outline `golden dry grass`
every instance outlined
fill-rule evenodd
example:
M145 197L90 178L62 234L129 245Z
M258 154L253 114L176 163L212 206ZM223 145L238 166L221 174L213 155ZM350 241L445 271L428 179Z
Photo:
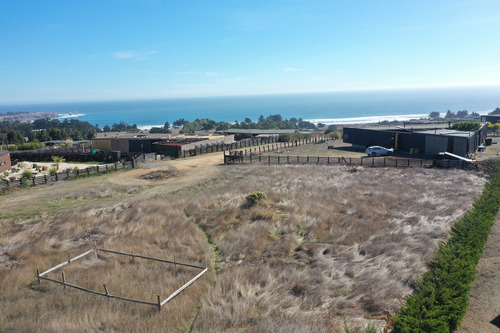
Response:
M142 332L163 331L186 332L192 327L195 332L333 332L344 328L344 317L351 324L364 324L367 318L395 311L399 305L397 298L412 292L413 283L425 270L438 241L446 239L451 224L468 209L486 181L480 175L454 170L392 169L349 169L311 165L307 166L232 166L212 181L182 188L179 178L175 180L175 192L162 194L171 190L165 181L153 188L135 185L128 188L101 186L91 179L87 188L79 182L77 191L61 190L51 200L70 200L72 204L58 206L57 214L53 214L51 206L37 208L37 214L23 220L21 214L3 219L0 228L0 331L137 331ZM176 254L177 260L189 263L208 264L209 272L159 312L153 307L112 300L46 282L36 283L35 269L45 270L65 260L67 252L74 256L91 248L93 240L97 240L100 247L170 259ZM160 292L162 299L200 271L140 260L101 253L97 259L92 255L63 268L68 282L101 291L105 282L112 294L153 301ZM251 207L245 204L245 197L254 190L266 192L267 200ZM17 208L29 210L29 204L19 197ZM101 200L97 207L88 209L91 200ZM48 276L60 279L61 269ZM215 275L214 264L217 260L220 274ZM213 245L208 244L204 231ZM116 181L116 176L106 176Z
M210 190L210 196L200 195L188 205L186 211L209 235L218 248L223 263L215 286L203 300L201 310L195 325L195 331L289 332L292 325L295 332L326 331L343 327L343 317L348 317L350 323L363 323L363 318L382 316L399 308L398 298L411 293L415 282L424 272L438 242L447 238L450 225L466 211L482 190L485 180L477 175L457 170L451 171L415 169L356 169L349 171L336 167L302 166L272 166L268 167L238 167L233 174L213 185ZM244 204L246 195L255 190L266 192L267 200L259 205L248 207Z
M86 212L69 212L61 215L53 221L40 221L33 223L3 224L0 228L0 244L2 251L0 272L1 300L0 326L5 331L144 331L187 331L196 313L200 295L206 293L214 277L213 270L188 288L183 294L172 301L160 312L154 307L114 300L89 294L45 281L36 284L35 269L45 270L65 260L67 251L72 257L91 248L93 240L97 240L100 247L173 260L174 253L178 261L203 265L213 262L209 246L202 232L186 219L182 210L185 201L172 196L115 205L106 209L91 210ZM159 263L138 259L133 263L130 258L99 252L99 256L90 255L47 275L61 281L61 270L65 272L67 281L93 290L104 291L102 283L106 283L112 294L154 302L158 293L164 299L183 284L185 276L187 281L198 274L199 270Z

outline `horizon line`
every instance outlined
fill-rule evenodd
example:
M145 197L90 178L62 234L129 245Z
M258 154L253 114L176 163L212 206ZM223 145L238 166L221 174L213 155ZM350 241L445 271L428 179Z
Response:
M190 96L167 97L151 96L150 97L140 96L134 98L100 99L99 98L93 99L58 100L47 101L15 102L0 102L0 106L4 107L13 106L47 105L54 104L87 103L123 102L141 101L162 100L191 99L216 98L233 97L271 96L288 95L300 95L315 94L361 92L374 92L378 91L382 92L395 91L399 91L434 90L480 88L489 88L500 87L500 83L493 84L458 85L438 86L399 87L364 88L315 91L287 92L261 93L237 94L204 95Z

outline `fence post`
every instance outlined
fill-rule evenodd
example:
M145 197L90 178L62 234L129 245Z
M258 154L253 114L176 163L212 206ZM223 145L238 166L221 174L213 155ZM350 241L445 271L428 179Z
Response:
M383 164L384 168L386 165L386 159L384 156Z
M278 156L278 165L280 165L280 156Z
M287 164L291 163L289 161L289 156L287 156Z
M372 157L372 167L374 167L374 157Z
M297 164L301 163L300 162L300 158L301 157L297 156Z
M261 161L261 155L259 155L259 164Z
M352 163L352 159L350 156L349 161L349 165L353 164Z
M398 165L398 159L396 159L395 167L399 166Z
M268 164L272 163L271 162L270 159L271 161L271 156L268 156Z
M309 156L307 156L306 163L309 163Z
M62 272L62 278L64 289L66 289L66 280L64 272Z
M161 295L157 294L158 311L161 311L161 301L160 296Z
M318 155L317 160L317 161L318 166L320 162L320 158Z
M250 153L249 159L251 165L252 163L252 155Z
M363 158L360 158L360 165L363 166Z
M41 280L40 281L39 269L37 269L37 276L38 284L40 284Z
M107 300L110 300L108 288L107 288L106 284L103 284L107 298L109 299Z
M420 167L424 166L423 165L423 161L421 158L420 163Z
M35 176L34 178L33 176L32 181L33 186L37 185L35 183Z

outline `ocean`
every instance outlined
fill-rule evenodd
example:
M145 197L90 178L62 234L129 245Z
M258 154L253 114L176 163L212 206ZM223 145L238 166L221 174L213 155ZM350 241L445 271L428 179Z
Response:
M18 105L0 105L0 113L25 111L30 112L56 112L63 118L76 118L101 127L122 121L129 124L137 124L139 128L144 129L154 126L162 126L167 121L171 123L181 118L191 121L197 118L209 118L217 121L240 122L247 118L257 121L260 115L280 114L285 118L302 118L316 123L320 122L330 124L369 123L387 120L405 120L426 117L434 110L444 114L449 110L455 112L461 110L485 114L500 106L500 87L475 87L471 88L453 88L367 91L316 93L246 96L160 99L148 100L112 101Z

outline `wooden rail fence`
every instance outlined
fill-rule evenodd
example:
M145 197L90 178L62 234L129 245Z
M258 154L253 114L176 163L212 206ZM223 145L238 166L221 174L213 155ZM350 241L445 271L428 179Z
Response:
M20 177L22 178L16 180L4 179L0 179L0 189L5 188L24 185L29 186L34 186L46 184L71 178L88 176L112 170L119 170L137 168L143 160L143 155L135 158L132 161L123 163L115 163L91 166L84 169L67 169L51 175L35 176L28 178Z
M208 271L207 267L179 262L176 259L174 254L174 260L168 260L141 255L100 248L94 242L94 248L79 255L72 258L68 256L67 260L41 273L37 269L36 273L39 284L43 280L44 280L63 285L65 287L71 287L86 292L101 296L104 296L110 299L112 298L131 302L154 306L158 307L159 312L162 307ZM178 265L198 269L202 271L186 283L184 278L184 284L162 301L159 294L157 294L157 298L155 302L133 299L117 295L111 294L106 284L103 284L104 292L92 290L67 282L66 277L64 272L61 272L61 280L57 280L46 276L47 274L56 270L70 263L86 256L94 252L96 256L99 251L114 254L149 260L172 264L176 267Z
M346 157L295 156L272 156L250 155L244 155L242 151L240 152L234 152L231 154L224 153L224 164L231 164L235 163L244 164L249 164L258 163L271 165L272 164L278 165L287 164L298 164L302 165L306 164L327 165L343 165L354 166L377 167L428 167L433 166L433 160L393 157L362 157L358 158Z

